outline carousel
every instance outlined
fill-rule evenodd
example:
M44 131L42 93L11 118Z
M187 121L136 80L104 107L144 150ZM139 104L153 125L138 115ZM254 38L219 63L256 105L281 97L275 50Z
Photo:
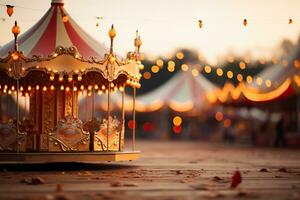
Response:
M136 89L140 87L140 71L143 67L139 58L139 52L142 42L137 31L134 42L135 50L127 54L126 58L121 59L114 52L113 45L116 32L113 25L108 33L110 40L110 48L101 56L105 49L92 46L97 45L73 20L64 9L63 0L52 0L51 7L42 19L31 29L19 37L20 29L16 21L12 29L14 40L0 50L0 106L0 162L23 162L27 163L44 162L90 162L113 161L131 161L139 158L140 152L136 150L135 145L136 130L134 125L127 137L132 141L125 144L125 93L126 87L132 87L132 119L135 123L135 101ZM106 102L106 109L99 119L96 115L99 111L95 106L95 95L105 96ZM122 105L119 111L112 112L111 105L111 97L112 93L120 93ZM83 111L86 113L80 113L78 107L80 99L91 99L91 109ZM87 113L91 113L89 119L82 121L80 116ZM50 35L49 31L53 31L55 25L55 39ZM52 39L56 45L50 44ZM6 50L8 55L3 56ZM39 39L34 41L35 36Z

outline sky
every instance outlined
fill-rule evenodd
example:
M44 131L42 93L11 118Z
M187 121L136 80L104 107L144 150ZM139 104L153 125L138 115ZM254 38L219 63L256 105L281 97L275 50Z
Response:
M253 58L270 57L283 39L289 39L296 42L300 34L300 0L171 0L69 0L65 0L65 7L71 16L89 33L99 41L109 46L109 40L107 32L111 24L114 24L117 31L114 48L119 54L124 55L133 48L133 39L135 35L135 29L139 30L143 41L142 52L151 57L167 56L174 53L177 48L190 48L199 51L211 63L217 62L219 57L229 54L245 55L250 53ZM0 4L9 4L16 5L15 13L12 18L0 23L0 45L3 45L12 39L10 31L14 20L17 19L23 33L37 22L50 6L50 0L0 0ZM0 9L0 18L7 18L5 9L2 5ZM96 27L97 20L96 16L104 17L99 22L100 26ZM200 18L203 22L203 28L198 28L198 22ZM248 26L244 27L242 22L245 17L248 21ZM288 25L289 18L293 19L293 23Z

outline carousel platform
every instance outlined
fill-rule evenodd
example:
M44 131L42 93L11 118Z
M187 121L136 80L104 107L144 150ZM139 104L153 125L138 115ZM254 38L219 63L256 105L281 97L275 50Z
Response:
M140 156L140 151L124 151L122 152L37 152L27 153L29 152L23 153L0 153L0 164L13 163L61 163L78 162L87 163L91 162L120 161L132 161L138 159Z

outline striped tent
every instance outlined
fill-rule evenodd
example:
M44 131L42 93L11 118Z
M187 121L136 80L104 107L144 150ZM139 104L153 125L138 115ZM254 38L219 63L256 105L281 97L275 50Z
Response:
M31 28L26 32L19 37L19 49L24 52L24 55L28 57L35 55L43 56L47 56L53 53L56 47L60 46L65 47L76 47L78 51L83 57L87 58L92 56L101 59L108 49L104 47L104 45L100 44L94 39L90 36L72 19L64 8L63 0L52 0L51 7L41 19ZM0 57L6 57L8 54L8 52L14 49L14 42L12 41L0 49Z
M215 86L206 79L201 75L194 77L191 72L178 72L177 74L164 84L153 91L137 97L136 105L136 109L141 112L152 112L161 108L164 106L167 106L173 110L179 112L185 112L195 110L202 109L208 106L207 94L215 90ZM129 101L129 105L126 106L130 108L131 103Z

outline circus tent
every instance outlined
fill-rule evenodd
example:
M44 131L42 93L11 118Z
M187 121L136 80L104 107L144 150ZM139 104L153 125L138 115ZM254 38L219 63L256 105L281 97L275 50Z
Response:
M164 84L153 91L137 97L136 102L136 110L140 112L151 112L156 111L166 106L173 110L177 112L186 112L197 109L204 109L204 106L207 107L207 100L206 96L208 92L215 90L215 86L207 80L201 75L194 77L191 72L179 72ZM130 111L132 103L130 101L126 101L126 106Z
M53 53L57 46L67 47L76 47L80 55L86 58L93 57L101 58L102 60L104 54L108 52L106 47L98 42L86 33L70 16L64 8L63 0L52 0L51 6L44 16L31 28L19 37L18 41L19 45L19 50L23 52L26 57L30 57L34 55L47 56ZM12 41L0 49L0 57L4 57L8 55L8 52L14 49L14 41Z
M289 66L283 66L282 64L278 64L270 66L253 78L253 83L246 83L242 82L236 86L230 83L226 83L223 87L218 89L212 93L209 94L209 98L211 102L218 102L228 104L251 104L255 104L268 102L273 101L278 101L286 99L290 97L295 96L299 93L300 81L300 48L299 46L288 60Z

